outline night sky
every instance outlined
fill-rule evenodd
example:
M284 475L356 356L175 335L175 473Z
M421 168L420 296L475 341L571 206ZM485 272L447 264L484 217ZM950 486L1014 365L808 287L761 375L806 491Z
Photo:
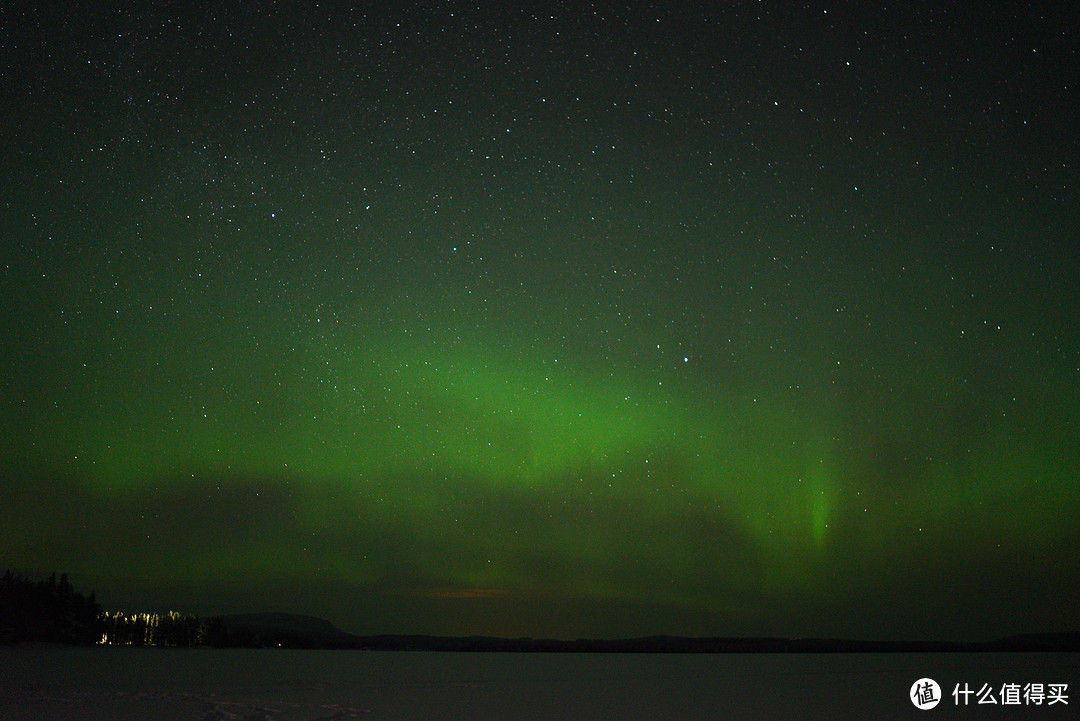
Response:
M287 611L321 616L350 631L577 638L680 634L984 640L1027 631L1080 630L1080 163L1078 14L1071 3L853 3L355 3L355 9L238 1L219 3L5 3L0 11L0 359L0 566L68 574L112 610Z

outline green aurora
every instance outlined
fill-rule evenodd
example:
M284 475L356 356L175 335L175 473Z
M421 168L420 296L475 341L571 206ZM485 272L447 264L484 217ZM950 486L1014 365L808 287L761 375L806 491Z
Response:
M1077 628L1080 389L1076 145L1062 118L1073 92L1060 79L1077 61L1039 28L1026 28L1039 59L1013 64L1000 18L975 35L955 16L936 26L909 14L874 29L883 51L836 39L857 19L774 17L787 34L807 24L808 61L745 15L707 19L728 43L694 38L703 10L634 11L614 40L582 18L565 42L526 11L470 20L435 12L404 30L390 8L358 21L356 35L322 37L281 8L247 29L247 52L228 53L229 17L184 17L175 31L161 17L106 14L69 44L69 11L35 10L13 45L14 100L3 104L3 412L0 416L0 561L19 569L66 571L114 610L291 611L325 616L350 631L524 636L771 635L968 639ZM425 44L444 27L455 27L476 44ZM606 61L555 72L586 48ZM27 61L43 46L54 60L45 68ZM1006 87L1004 107L975 100ZM898 52L904 32L925 43Z

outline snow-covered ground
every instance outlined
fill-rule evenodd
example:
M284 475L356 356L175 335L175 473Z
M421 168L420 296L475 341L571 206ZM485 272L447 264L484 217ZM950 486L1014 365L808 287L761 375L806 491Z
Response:
M945 654L649 655L535 654L179 649L95 647L78 648L43 646L0 647L0 720L159 721L308 721L337 719L513 721L520 719L552 720L789 719L1050 719L1074 718L1080 704L1080 654ZM1067 703L1000 704L1002 691L1011 697L1011 684L1066 684ZM918 710L909 699L912 685L924 676L938 681L943 699L932 711ZM957 705L953 690L991 688L999 704L978 703L978 693L970 694L968 706Z

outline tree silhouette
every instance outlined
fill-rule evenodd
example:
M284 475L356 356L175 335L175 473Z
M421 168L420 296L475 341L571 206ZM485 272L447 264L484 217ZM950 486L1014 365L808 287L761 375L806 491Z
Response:
M58 580L54 572L48 579L34 582L8 569L0 581L0 642L42 641L87 644L99 642L101 635L101 609L92 592L88 597L75 591L66 574L62 574Z

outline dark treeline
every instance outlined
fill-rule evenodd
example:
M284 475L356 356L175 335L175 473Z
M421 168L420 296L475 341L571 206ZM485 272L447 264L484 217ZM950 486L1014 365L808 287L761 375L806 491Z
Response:
M102 615L103 629L99 642L104 645L177 647L206 646L221 648L263 648L278 647L302 649L348 647L336 637L279 628L237 623L227 617L210 617L205 619L192 615L173 612L164 614L107 612Z
M206 637L206 625L196 616L174 612L162 614L143 613L107 612L102 614L102 632L98 643L107 645L162 646L190 646L203 645Z
M812 653L895 652L1080 651L1080 633L1050 633L1008 637L997 641L969 643L778 638L692 638L663 636L614 640L588 639L566 640L518 638L393 635L358 636L342 631L323 619L284 613L248 614L202 618L190 614L103 612L93 593L85 595L75 591L65 574L34 582L9 570L0 578L0 643L39 642L141 646L180 647L194 646L264 648L445 651L464 652L645 653Z
M58 579L55 573L47 579L34 581L8 570L0 581L0 642L38 641L83 644L100 642L102 611L93 593L86 595L75 591L66 574L62 574Z
M102 610L94 593L86 595L75 590L67 574L53 574L42 580L34 580L8 569L0 580L0 644L35 642L140 646L179 647L202 646L229 647L343 648L356 646L354 638L328 625L309 627L310 619L297 628L273 615L259 616L257 621L243 617L216 617L204 618L184 613L133 613Z
M47 642L71 644L94 644L156 646L191 646L208 644L212 640L207 633L208 625L196 616L171 612L166 614L142 613L104 612L93 593L86 595L75 590L66 574L53 574L42 580L33 580L8 569L0 580L0 643Z

